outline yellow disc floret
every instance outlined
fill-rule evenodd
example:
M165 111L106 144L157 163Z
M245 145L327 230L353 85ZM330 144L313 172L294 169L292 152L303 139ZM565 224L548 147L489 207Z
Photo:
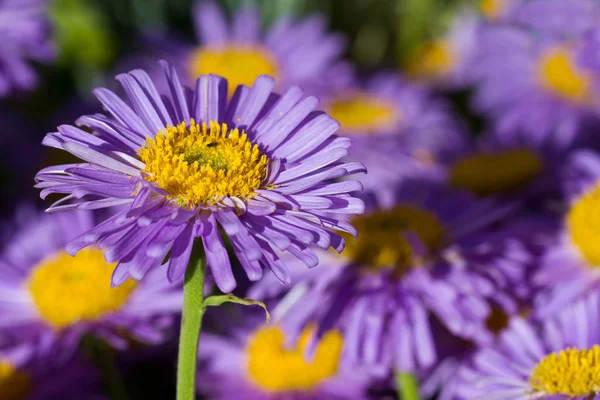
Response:
M543 161L538 155L528 150L521 150L517 149L492 152L478 153L461 159L454 163L451 167L449 180L454 187L465 189L477 195L483 196L503 193L522 188L528 184L540 174L543 168Z
M330 116L340 123L343 130L356 131L364 131L368 133L390 126L399 120L399 115L393 104L386 100L374 97L364 93L359 93L352 96L344 97L334 100L327 105L327 111Z
M340 358L344 340L338 331L326 331L310 358L307 354L307 348L314 334L315 328L311 326L305 329L295 346L286 346L284 333L280 328L273 326L267 326L256 331L247 346L248 368L249 375L253 382L263 389L276 392L287 391L303 391L310 390L337 373Z
M549 396L556 395L562 395L570 397L589 396L600 391L600 346L597 345L592 348L580 350L575 348L569 348L559 352L555 352L543 358L535 367L532 371L529 382L535 392L542 393Z
M7 361L0 360L0 399L5 400L25 400L29 395L31 391L31 377L27 372L19 371L15 368L13 364Z
M348 240L343 254L357 264L369 269L378 270L382 268L392 268L400 275L415 267L417 263L413 249L407 235L414 234L424 247L430 251L436 251L443 245L446 233L444 228L435 215L410 204L401 204L389 210L381 210L353 218L352 223L360 233L356 240Z
M217 74L227 79L228 83L229 94L232 95L238 85L244 85L251 86L259 75L268 75L276 78L278 74L278 66L273 56L266 49L255 46L247 46L231 45L233 46L215 47L201 47L194 51L191 56L189 62L189 72L193 80L201 75L210 74Z
M591 266L600 267L600 185L597 185L595 188L581 196L572 206L567 215L566 221L569 234L572 244L576 247Z
M539 61L538 68L538 75L542 86L548 91L557 96L570 101L580 103L584 102L588 99L591 88L591 79L587 73L579 68L575 63L572 52L568 47L562 46L555 46L543 53Z
M45 259L32 270L27 282L30 293L40 315L45 322L58 329L67 327L81 321L94 321L105 315L118 310L125 304L136 285L134 281L130 280L115 288L111 288L111 276L115 265L106 263L102 252L95 248L87 248L80 251L73 257L63 251Z
M158 133L155 138L148 138L139 153L141 159L145 164L145 179L167 192L169 196L183 206L192 207L199 205L206 206L215 205L225 197L237 197L243 199L255 197L255 190L259 189L267 173L268 158L260 152L258 146L251 143L244 132L237 129L229 130L226 124L211 122L209 128L206 124L198 125L192 120L188 127L184 122L176 127L170 127Z
M450 44L447 40L436 40L419 47L410 61L407 67L408 73L418 78L421 77L433 79L441 78L450 72L456 61L454 53Z

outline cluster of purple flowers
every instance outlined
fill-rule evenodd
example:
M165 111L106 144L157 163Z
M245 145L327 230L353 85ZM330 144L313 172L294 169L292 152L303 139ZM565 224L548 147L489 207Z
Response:
M594 0L483 0L478 8L461 9L445 34L416 49L404 72L389 70L366 74L343 58L348 46L343 36L329 32L322 17L280 18L267 29L257 7L243 6L230 18L212 1L201 1L190 11L196 28L197 42L156 41L133 70L115 76L120 86L93 90L103 109L47 133L41 144L60 151L34 177L46 206L46 214L25 199L3 225L0 258L0 400L106 399L116 395L105 363L94 361L87 346L104 346L100 352L129 356L133 364L139 349L165 353L168 364L181 312L186 271L201 253L207 267L206 293L233 293L266 303L273 318L268 325L249 308L214 309L208 316L198 350L198 396L220 400L342 400L399 397L452 400L600 399L600 95L600 3ZM0 97L36 86L31 60L52 62L45 1L0 0L0 37L10 37L0 43ZM473 131L449 101L459 93L469 93L469 110L481 119L483 128ZM411 395L402 383L401 375L414 378L419 390ZM13 148L14 126L3 140Z

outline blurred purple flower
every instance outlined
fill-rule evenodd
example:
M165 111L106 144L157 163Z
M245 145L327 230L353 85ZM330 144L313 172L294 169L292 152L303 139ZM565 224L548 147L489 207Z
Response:
M247 399L252 400L342 400L367 399L367 389L374 377L373 371L342 365L340 359L344 344L344 339L337 330L328 331L320 340L315 337L316 327L312 326L307 328L296 337L286 329L284 325L257 323L255 318L252 324L245 324L245 328L230 327L228 336L204 335L199 349L200 367L198 378L200 390L212 399L223 400Z
M600 16L600 6L595 2L588 0L535 0L524 3L514 11L514 15L506 23L486 25L481 29L478 53L470 68L478 84L473 106L491 116L500 132L524 132L539 142L552 133L566 141L598 122L600 75L583 62L585 47L584 41Z
M14 91L33 89L37 84L37 77L33 68L29 65L29 61L35 61L47 63L53 60L55 56L50 40L51 36L47 12L48 0L0 0L0 52L0 99Z
M311 95L324 95L335 89L343 88L350 83L353 73L351 65L341 59L346 47L346 39L341 35L326 32L325 18L318 15L299 20L288 15L277 20L272 27L264 31L259 9L255 6L245 5L238 10L231 21L227 21L225 14L214 1L198 1L193 11L193 16L197 39L195 44L161 38L150 38L154 52L158 49L161 57L172 63L181 76L183 84L192 85L199 76L207 74L217 74L228 80L230 96L238 85L250 86L259 75L268 75L274 77L277 83L276 90L280 92L292 86L298 86ZM152 77L162 75L155 62L156 54L150 54L148 58L142 54L134 59L126 59L125 64L146 69ZM168 91L168 87L159 85L160 93Z
M328 253L319 254L323 265L317 270L305 271L293 267L295 286L286 294L273 311L274 319L280 318L293 326L301 326L315 320L322 329L339 328L344 335L346 345L345 362L387 366L399 370L413 371L432 366L438 361L430 321L432 314L453 334L468 340L487 341L493 337L485 326L491 311L490 300L509 314L516 312L519 303L529 299L528 270L536 259L523 239L532 234L526 223L506 233L490 231L490 226L509 215L511 208L494 206L493 202L477 200L465 192L456 192L438 184L406 181L402 184L393 204L378 207L372 203L368 213L352 220L359 232L359 238L350 244L341 256ZM283 293L264 278L249 291L252 298L274 299Z
M600 155L590 150L582 150L574 153L565 168L565 186L569 203L564 216L563 226L555 245L549 246L541 262L540 268L535 277L535 283L545 290L537 299L535 311L538 316L546 316L560 310L590 291L600 290L600 251L598 245L600 238L600 214L598 205L600 200Z
M599 306L598 292L594 292L558 314L552 315L540 322L527 321L519 317L512 319L509 328L502 332L497 342L481 349L461 363L460 367L455 370L450 382L443 388L439 400L491 399L498 400L533 399L564 400L583 400L600 398L598 391L598 369L600 369Z
M227 81L215 75L201 75L191 96L186 93L171 65L163 63L171 96L161 98L149 76L142 69L118 76L133 108L107 89L97 89L95 93L111 116L97 114L80 118L77 122L94 129L96 137L72 126L60 126L59 131L46 136L44 144L66 150L88 162L46 168L37 175L37 187L43 188L42 198L52 193L65 193L69 195L54 204L48 211L97 208L126 204L128 208L72 241L66 248L72 254L87 246L99 243L108 249L104 255L109 263L118 262L111 282L117 286L130 277L141 279L151 268L160 266L170 250L167 275L171 282L181 282L196 238L200 238L215 282L223 292L229 292L237 286L220 229L224 231L250 280L260 279L263 265L288 285L289 275L276 251L289 252L312 268L319 261L309 246L313 244L325 249L331 247L341 252L345 241L331 230L356 233L353 227L336 219L334 214L360 214L365 203L349 194L362 187L357 181L330 183L334 179L365 170L361 164L339 162L347 154L350 140L334 136L340 125L326 114L315 112L319 100L304 96L302 90L292 87L281 96L272 93L275 83L272 78L260 76L251 88L239 86L230 100L227 95Z
M168 284L164 278L164 271L154 270L142 283L136 284L130 281L118 289L110 289L110 277L114 266L105 263L101 249L89 248L72 258L63 249L67 243L93 227L95 223L92 213L71 211L54 215L39 213L29 208L22 208L14 224L7 227L9 231L0 260L0 324L2 328L0 342L8 343L43 340L53 340L71 348L77 347L82 336L91 333L106 340L112 345L119 348L127 346L130 339L148 343L159 343L166 339L167 329L173 326L176 314L182 309L182 289ZM99 243L100 248L104 248L104 243Z

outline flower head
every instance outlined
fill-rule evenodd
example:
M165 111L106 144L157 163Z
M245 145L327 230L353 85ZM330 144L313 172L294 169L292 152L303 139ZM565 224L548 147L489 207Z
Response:
M533 257L523 238L533 236L532 227L525 224L508 231L493 232L489 228L492 223L507 215L510 210L487 201L479 201L464 192L457 192L439 184L419 182L403 182L392 204L370 203L366 214L351 219L360 233L358 239L350 243L341 256L330 253L319 255L325 265L318 270L304 272L296 268L296 285L280 298L280 291L267 281L258 282L250 291L252 298L281 299L273 311L274 318L280 318L295 327L301 327L311 321L316 321L326 329L339 328L346 339L344 362L392 367L398 370L413 371L433 366L437 359L431 322L434 315L450 333L467 340L486 341L492 337L486 325L491 313L490 300L510 314L516 310L517 303L530 299L527 272Z
M32 60L36 61L47 62L54 58L54 53L49 38L49 22L47 18L47 0L3 0L0 4L0 35L3 39L0 45L0 99L15 90L32 89L37 83L37 78L35 72L28 62Z
M569 205L562 222L562 226L555 244L547 248L534 281L544 290L536 304L536 312L540 315L548 315L563 308L579 297L600 287L600 255L596 243L600 236L598 225L600 221L600 209L598 201L600 194L600 155L590 150L583 150L573 153L565 169L565 187Z
M239 85L251 86L257 77L265 74L275 78L278 91L282 91L292 86L299 86L310 94L317 95L327 94L332 90L344 87L352 80L353 72L351 66L340 58L345 51L346 41L342 35L328 32L323 16L315 15L300 19L296 19L290 16L283 16L275 21L270 28L263 29L264 22L261 16L260 9L257 5L246 5L239 8L229 21L224 11L215 1L198 1L192 12L197 41L193 43L178 43L168 39L154 44L153 48L162 49L162 57L174 65L180 74L183 82L193 84L200 75L215 74L220 75L228 81L228 95L231 96ZM144 67L153 76L161 76L153 61ZM168 87L158 84L159 92L164 88L168 91ZM139 67L139 55L133 64Z
M317 327L313 325L306 328L297 336L283 325L279 324L268 325L252 323L237 329L236 337L205 336L200 346L199 355L202 367L199 372L199 382L203 382L200 389L212 398L223 400L236 398L270 400L281 400L291 398L303 400L333 399L338 400L367 398L366 390L373 377L358 368L350 368L340 363L344 344L344 337L336 330L331 330L323 334L321 338L316 337ZM225 360L222 354L228 354Z
M579 0L566 2L558 0L534 0L517 5L512 17L501 24L489 24L481 27L478 53L474 59L472 71L478 84L475 100L475 106L493 118L498 129L503 132L515 132L522 131L540 140L553 133L563 138L572 138L597 118L594 111L600 102L596 89L600 77L584 60L589 47L585 45L600 13L600 9L596 3L588 0Z
M66 346L76 347L82 335L89 333L102 337L116 347L126 346L129 339L152 343L159 342L166 338L166 329L174 324L174 315L181 309L182 295L180 289L167 284L159 271L154 271L142 284L131 280L116 288L111 288L110 281L114 266L106 262L100 246L90 247L72 256L63 250L67 243L94 226L93 216L88 212L73 211L51 216L40 214L29 209L21 209L20 226L13 228L12 239L8 241L0 258L0 287L3 293L11 294L0 299L0 324L3 328L3 341L11 342L52 337Z
M226 234L236 255L251 280L260 279L264 265L284 283L289 283L289 276L278 254L287 251L311 267L319 262L309 245L342 251L345 241L330 231L335 229L355 234L354 227L335 218L335 214L357 214L363 211L364 203L350 194L362 188L357 181L329 182L365 169L360 164L340 161L348 153L349 139L335 137L339 124L327 115L316 111L318 99L304 96L300 89L293 87L280 96L273 93L274 79L262 75L251 88L239 85L233 97L228 98L226 80L214 75L200 76L191 97L187 97L172 66L163 63L171 95L161 98L149 76L141 70L118 76L128 96L131 106L106 89L97 89L95 93L110 114L83 116L77 122L93 129L96 136L71 126L60 126L58 132L48 134L44 143L70 152L88 162L45 168L36 177L43 197L51 193L67 193L48 210L85 209L127 204L127 208L72 241L66 248L71 255L90 244L104 247L107 263L117 263L112 278L113 285L123 284L129 277L140 279L154 267L160 266L169 252L168 277L173 282L181 282L196 238L200 238L216 284L225 292L232 291L236 284L222 234Z
M451 383L442 392L442 398L450 398L459 400L493 398L499 400L526 398L562 400L572 399L579 400L600 398L600 340L597 327L598 315L598 292L581 299L557 315L550 316L542 321L528 321L519 317L511 320L509 328L502 332L497 343L483 348L474 353L456 372Z

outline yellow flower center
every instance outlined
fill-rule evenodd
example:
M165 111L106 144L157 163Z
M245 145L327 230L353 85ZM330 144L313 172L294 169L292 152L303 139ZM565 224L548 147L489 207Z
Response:
M591 88L591 79L587 73L579 68L575 63L572 52L568 47L562 46L555 46L542 54L538 66L538 74L542 87L554 95L573 102L581 103L587 101Z
M198 205L214 205L227 196L249 199L255 196L255 190L259 189L267 173L268 158L260 152L258 146L251 143L244 132L237 129L229 130L226 124L219 125L215 122L210 122L210 128L206 124L198 125L192 120L188 127L184 122L176 127L167 127L166 132L160 131L155 138L148 138L139 153L141 159L145 164L146 180L154 183L166 192L181 205L191 207Z
M58 329L64 328L80 321L94 321L109 313L119 310L126 302L136 286L135 281L129 280L115 289L110 287L111 277L115 265L106 263L102 252L95 248L87 248L80 251L73 257L63 251L45 259L33 269L26 284L35 304L42 318L50 325Z
M594 188L594 189L583 195L574 203L567 215L566 219L568 231L573 244L580 252L591 266L600 266L600 184Z
M261 75L268 75L273 77L277 77L278 67L274 57L266 49L256 46L245 46L231 45L223 47L200 47L192 52L189 62L189 72L193 79L197 79L200 75L211 74L217 74L227 79L229 91L229 95L232 95L238 85L243 85L252 86L256 78Z
M305 353L314 333L314 327L310 326L304 330L295 346L287 347L285 343L285 335L279 327L267 326L258 330L250 340L247 347L248 365L248 371L251 378L257 385L268 391L303 391L310 390L337 373L340 358L343 345L343 337L338 331L327 331L317 345L312 359L308 359Z
M416 77L435 78L441 77L448 73L454 65L456 61L453 51L448 41L444 40L437 40L426 44L417 49L414 56L409 62L407 69L408 73Z
M31 392L31 378L28 373L16 370L12 364L6 361L0 360L0 399L5 400L25 400Z
M496 20L501 15L504 10L506 6L507 0L482 0L480 7L480 11L487 19L492 20Z
M359 93L350 97L345 97L334 100L326 107L329 115L340 123L343 130L350 131L365 131L368 133L384 128L388 127L398 121L399 117L398 113L393 104L383 99L377 98L363 93Z
M588 396L600 391L600 346L596 345L592 348L582 350L571 348L559 352L555 352L543 358L534 368L529 379L530 386L537 392L549 395L563 395L571 397Z
M413 234L428 251L435 251L441 248L444 242L446 234L444 228L436 216L415 206L408 204L401 204L389 210L381 210L353 218L352 223L359 232L359 237L355 240L348 240L343 254L354 262L369 270L377 271L382 268L392 268L400 276L419 264L419 255L415 253L409 235Z
M536 154L528 150L508 150L493 152L478 153L459 160L451 166L450 175L450 182L455 187L466 189L477 195L483 196L502 193L522 188L528 184L540 174L543 168L543 160Z

